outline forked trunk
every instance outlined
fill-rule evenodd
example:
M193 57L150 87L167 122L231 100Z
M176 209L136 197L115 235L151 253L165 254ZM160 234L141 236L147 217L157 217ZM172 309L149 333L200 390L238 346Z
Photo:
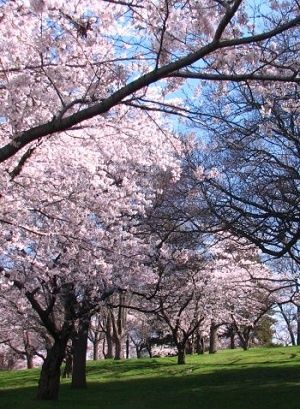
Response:
M249 339L245 338L240 338L240 343L243 350L246 351L249 349Z
M250 337L251 332L251 328L250 326L245 328L244 329L243 331L237 330L237 332L240 342L240 344L244 351L246 351L249 349Z

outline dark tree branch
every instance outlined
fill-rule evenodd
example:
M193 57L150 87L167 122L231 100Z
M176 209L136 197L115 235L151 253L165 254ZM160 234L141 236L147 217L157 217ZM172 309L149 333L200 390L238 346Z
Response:
M212 81L223 81L240 82L249 80L253 81L268 82L292 82L300 85L300 77L299 77L293 73L293 75L279 75L258 74L252 73L246 74L221 74L199 73L186 70L184 71L180 71L170 74L169 77L174 77L190 79L196 79Z
M237 11L243 0L236 0L232 6L231 8L228 8L219 25L217 29L214 37L214 41L219 41L221 38L224 31L230 22Z
M30 303L32 307L36 312L47 329L52 336L56 339L57 335L57 329L55 325L50 318L49 319L50 312L43 309L40 304L35 297L36 294L39 290L39 288L36 288L32 291L30 291L25 289L25 285L20 281L16 279L12 279L10 274L7 272L5 272L4 275L7 279L11 280L13 284L18 290L23 291L25 290L25 295L27 299Z
M59 117L55 117L50 121L44 124L36 126L28 130L22 132L15 136L15 138L0 149L0 163L11 157L28 144L40 138L59 132L65 131L82 122L107 112L127 97L144 88L160 80L169 76L173 73L198 61L211 53L221 49L233 47L241 45L257 43L271 38L287 30L300 24L300 16L290 21L264 33L259 34L238 39L230 39L214 41L196 51L191 53L186 56L157 69L155 69L123 87L104 100L64 118Z
M161 31L159 48L156 61L155 69L158 69L159 65L159 61L162 53L163 51L163 46L164 38L167 27L167 21L169 17L169 9L168 0L165 0L166 11L163 19L163 23Z

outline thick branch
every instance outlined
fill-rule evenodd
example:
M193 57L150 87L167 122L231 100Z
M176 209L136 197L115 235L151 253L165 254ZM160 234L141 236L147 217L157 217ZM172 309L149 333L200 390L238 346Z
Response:
M25 291L25 295L27 299L30 303L35 312L37 313L44 325L51 335L55 338L57 337L57 331L55 325L49 317L49 312L47 312L41 307L40 303L36 300L35 295L39 290L39 288L37 288L32 291ZM15 279L11 279L11 275L9 273L5 272L4 276L13 282L13 285L21 291L23 291L25 288L24 284L20 281Z
M224 31L236 12L238 12L237 11L243 0L236 0L231 8L228 8L217 29L215 34L214 39L216 41L220 40L221 37Z
M300 24L300 16L290 21L281 25L272 30L260 34L238 39L233 39L213 41L195 52L193 52L182 58L168 64L160 68L155 69L123 87L104 100L64 118L59 117L55 117L50 122L34 127L19 134L10 142L0 149L0 163L11 157L28 144L42 137L67 130L84 121L107 112L127 97L140 90L160 80L169 76L173 73L196 62L216 50L235 46L260 42L273 37L287 30Z
M300 84L300 77L295 75L296 74L290 75L273 75L249 73L241 74L221 74L199 73L186 70L184 71L180 71L170 74L169 77L174 77L190 79L196 79L212 81L225 81L240 82L249 80L253 81L268 82L291 82L295 83Z

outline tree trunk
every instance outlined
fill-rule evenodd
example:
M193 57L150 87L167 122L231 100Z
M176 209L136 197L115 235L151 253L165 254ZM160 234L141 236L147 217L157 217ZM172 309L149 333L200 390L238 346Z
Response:
M190 355L194 354L194 342L193 337L192 339L187 341L185 351L186 349L186 354Z
M114 356L113 352L114 346L113 339L109 336L106 337L107 344L107 348L106 352L105 359L112 359Z
M240 344L244 351L247 351L249 348L250 336L252 327L246 327L243 331L237 330L237 332L240 342Z
M184 365L186 363L185 356L185 346L183 345L179 345L181 346L177 346L178 352L177 364L180 365Z
M126 342L126 359L129 359L129 355L130 345L129 337L127 337Z
M42 367L39 381L38 386L37 399L42 400L57 400L59 391L60 383L60 369L64 358L67 342L67 338L61 339L55 341L52 347L47 351L47 355Z
M139 346L137 345L135 346L137 358L141 358L141 351Z
M278 306L280 310L287 327L287 329L290 335L292 345L296 346L296 341L293 329L291 326L290 320L288 318L281 304L278 304ZM297 329L300 328L300 326L298 323L298 318L297 320Z
M232 325L228 327L228 336L230 340L230 349L235 349L235 337L236 333L233 325Z
M121 337L116 337L114 338L115 342L115 354L114 358L115 360L119 360L123 358L125 356L123 356L122 339Z
M204 339L200 332L198 332L196 333L196 337L195 344L196 342L195 348L196 352L198 355L206 353L205 352L205 348Z
M113 357L113 345L112 324L110 314L108 314L106 325L106 330L105 334L106 336L107 350L105 355L105 359L112 359Z
M77 331L73 337L72 343L73 357L72 384L71 382L72 388L79 389L86 388L86 359L88 339L88 332L90 320L89 317L80 319L79 322Z
M201 337L200 341L201 347L201 354L204 354L206 349L204 337Z
M235 349L235 334L233 330L230 334L230 349Z
M127 310L123 306L126 299L126 295L119 293L119 301L120 305L117 310L117 315L115 316L111 310L112 327L113 329L113 334L115 345L115 355L114 359L117 360L124 358L123 343L125 333L127 314Z
M100 342L98 338L96 338L93 343L93 360L95 361L99 359L99 346Z
M212 321L210 328L209 348L209 354L212 354L217 352L217 332L218 326Z
M33 359L34 355L33 353L33 349L31 345L31 339L29 331L24 331L23 333L23 337L25 349L25 356L27 364L27 369L32 369L33 367Z
M26 359L27 365L27 369L32 369L33 367L33 355L30 353L26 353Z
M71 349L69 350L68 351L68 347L66 348L65 359L65 366L63 371L62 378L64 379L68 378L72 376L73 364L73 357Z
M249 348L249 341L246 339L240 339L241 346L244 351L247 351Z
M280 310L283 318L286 323L288 332L289 332L290 337L292 345L294 346L296 345L296 341L295 337L290 321L285 313L283 308L281 304L278 304ZM299 318L297 315L297 336L300 331L300 325ZM298 335L297 337L297 342L298 340ZM300 339L299 340L300 342Z
M146 348L150 358L152 358L152 347L150 343L147 343Z
M296 317L297 332L296 336L297 335L296 339L297 345L300 345L300 306L295 307L297 308ZM299 293L300 291L298 279L296 279L296 293L300 294Z

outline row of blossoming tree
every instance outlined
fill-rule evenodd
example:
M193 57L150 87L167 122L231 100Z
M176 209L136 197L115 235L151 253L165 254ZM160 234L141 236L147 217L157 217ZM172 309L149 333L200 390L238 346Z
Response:
M276 301L278 305L297 301L297 291L285 293L278 300L276 292L297 287L295 275L270 276L270 267L262 264L257 248L275 257L287 256L298 264L299 216L299 150L298 63L299 5L297 1L269 1L262 5L246 0L131 1L107 0L58 1L52 0L0 1L1 39L0 79L1 245L1 310L6 312L0 338L18 351L11 338L12 330L24 330L24 354L30 362L33 349L44 358L38 389L38 399L58 398L61 366L71 338L74 358L72 386L85 386L85 362L87 339L92 317L102 313L104 327L112 332L117 356L121 354L127 310L150 314L167 327L177 348L179 363L183 363L186 346L194 335L226 324L232 327L246 349L251 329ZM29 341L31 332L39 335L37 347ZM39 348L40 343L46 347L44 356Z

